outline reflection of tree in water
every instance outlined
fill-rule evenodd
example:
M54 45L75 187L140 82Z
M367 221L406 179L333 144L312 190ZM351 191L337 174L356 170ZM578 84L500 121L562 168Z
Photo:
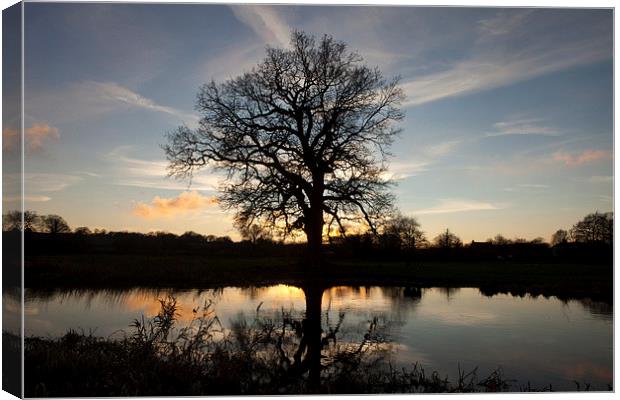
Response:
M580 304L595 317L606 320L613 319L613 305L605 302L594 301L588 298L583 299L575 300Z
M441 293L445 295L446 299L448 302L452 300L455 295L461 290L461 288L455 287L437 287L436 289Z

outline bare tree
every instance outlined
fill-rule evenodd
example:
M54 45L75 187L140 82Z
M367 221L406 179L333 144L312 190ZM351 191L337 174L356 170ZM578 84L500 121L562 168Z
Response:
M427 243L424 233L420 228L420 224L415 218L402 215L403 214L398 214L388 221L384 229L383 234L395 239L399 244L401 248L408 250L413 250Z
M18 210L14 210L7 213L3 215L3 231L19 230L23 230L27 232L37 231L40 228L41 218L36 212L27 210L22 213L22 212Z
M447 228L445 232L435 237L434 242L437 247L444 248L456 248L462 246L462 242L460 238L451 232Z
M378 69L368 67L357 53L348 51L346 44L324 35L320 40L301 32L293 32L290 49L268 48L265 59L249 72L220 84L213 82L203 85L198 94L197 109L203 116L197 129L182 126L168 135L168 144L164 146L169 162L170 175L180 178L190 178L196 169L209 166L227 173L228 179L221 189L220 201L226 208L235 209L237 223L248 227L256 223L287 235L301 230L306 234L310 255L320 256L325 218L335 222L344 235L346 221L362 223L376 233L376 220L391 209L392 197L388 190L390 183L385 177L387 150L398 130L392 124L404 117L398 108L404 95L396 80L386 81Z
M255 244L260 241L268 241L272 239L271 234L263 227L257 224L253 224L249 226L242 225L237 227L241 235L244 240L248 240L250 243Z
M566 230L560 229L559 229L552 235L551 240L551 245L554 246L562 243L566 243L567 242L569 238L569 234Z
M613 212L603 213L595 212L584 217L584 219L575 224L571 230L571 237L577 242L601 242L609 244L613 242Z
M74 229L74 233L78 235L88 235L92 234L90 228L86 227L82 226L84 227L78 227Z
M67 233L72 232L67 222L60 216L51 214L53 215L46 215L41 218L41 223L43 228L45 232L53 234L63 233Z

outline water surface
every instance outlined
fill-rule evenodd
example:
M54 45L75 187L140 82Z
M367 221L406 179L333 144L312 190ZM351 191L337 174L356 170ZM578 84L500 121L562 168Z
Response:
M610 305L585 300L564 302L552 297L517 297L506 294L483 296L478 289L470 288L335 287L323 291L322 301L323 325L333 325L344 312L343 340L360 341L373 318L378 317L391 343L391 360L394 365L405 366L418 362L429 372L435 370L452 380L456 378L459 368L467 370L478 367L478 376L483 377L500 367L505 376L517 380L516 386L544 387L551 384L554 390L575 390L574 380L592 384L596 390L606 390L613 381L613 313ZM121 337L124 332L130 332L129 324L139 316L154 317L159 309L159 299L172 294L178 299L180 324L186 324L193 316L192 310L208 302L213 302L213 308L225 328L238 319L252 319L258 311L260 315L277 317L283 310L303 313L306 305L303 291L295 287L279 285L259 288L229 288L202 290L150 290L140 289L109 291L60 291L54 292L26 291L25 320L26 335L53 337L66 333L68 329L81 329L99 336Z

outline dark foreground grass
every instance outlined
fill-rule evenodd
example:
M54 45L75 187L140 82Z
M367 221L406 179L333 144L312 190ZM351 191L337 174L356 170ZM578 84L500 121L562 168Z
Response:
M390 349L376 320L370 321L368 331L355 343L342 341L337 326L322 334L319 380L310 379L311 370L301 358L308 356L298 351L304 339L303 328L304 322L285 312L279 317L259 315L259 309L252 323L239 321L229 330L223 329L208 303L188 327L175 331L176 306L173 298L163 301L160 313L150 321L136 320L133 329L117 340L99 338L71 331L57 339L28 338L25 342L25 393L27 397L121 396L269 394L348 393L387 393L536 391L528 385L520 385L505 378L500 369L480 379L474 370L460 373L452 381L436 372L428 373L417 364L401 369L393 368L386 357ZM576 388L593 389L585 385ZM550 391L550 386L539 390Z
M117 288L141 286L150 287L202 288L229 286L255 286L281 283L295 285L316 284L325 286L346 285L393 285L427 287L433 286L456 287L477 287L487 294L506 292L519 295L526 294L556 296L561 299L586 298L611 303L613 298L613 265L597 264L588 265L578 264L522 263L505 261L489 262L427 262L421 263L362 261L358 260L334 261L319 269L308 270L297 258L275 257L235 258L231 257L118 255L105 254L90 255L26 256L26 288Z

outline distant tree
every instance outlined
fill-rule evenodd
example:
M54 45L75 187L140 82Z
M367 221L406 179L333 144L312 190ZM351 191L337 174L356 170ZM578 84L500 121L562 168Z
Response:
M504 245L511 244L512 242L510 239L506 238L502 235L501 234L497 234L492 241L494 245Z
M3 230L7 231L16 230L21 230L23 226L24 231L28 232L37 231L40 229L41 218L36 212L27 210L22 214L22 211L16 210L3 215ZM22 216L23 214L23 224L22 221Z
M238 229L243 239L255 244L260 241L269 241L273 238L270 233L266 228L261 226L257 224L253 224L248 227L242 224L237 226Z
M561 229L559 229L552 235L551 240L551 245L553 246L564 243L568 242L569 238L569 232L565 230Z
M66 233L72 232L68 224L62 217L57 215L52 214L41 217L41 224L44 231L51 234Z
M205 240L210 243L213 242L215 242L217 240L217 236L210 234L205 236Z
M78 235L89 235L92 233L90 229L87 227L78 227L74 229L74 233Z
M386 236L391 240L396 240L400 248L408 250L412 250L420 247L426 244L427 240L424 233L420 228L420 224L415 218L398 214L388 221L385 226L382 234Z
M461 247L462 245L461 239L447 229L445 232L435 237L434 242L437 247L442 248L454 248Z
M179 239L185 242L194 243L194 244L198 244L202 242L206 242L206 238L203 235L193 231L187 231L180 236L179 235Z
M538 245L543 244L545 243L544 238L540 237L536 237L529 242L532 244L536 244Z
M610 244L613 242L613 212L603 213L596 212L583 217L585 218L574 225L571 230L571 235L574 241L587 243L600 242Z
M368 67L357 53L348 51L347 46L325 35L320 40L301 32L293 32L290 49L268 48L266 58L251 71L220 84L213 82L203 85L198 94L197 109L203 116L197 129L183 126L169 134L166 150L170 174L179 178L189 178L196 169L208 167L227 172L229 178L222 191L220 202L224 207L237 210L236 222L249 227L256 223L287 235L300 231L305 233L310 264L316 264L320 258L325 218L334 219L343 232L345 221L355 220L366 224L375 233L377 220L391 210L393 197L388 190L391 183L385 178L387 149L398 131L392 125L404 117L398 107L405 96L395 80L386 81L378 69Z

